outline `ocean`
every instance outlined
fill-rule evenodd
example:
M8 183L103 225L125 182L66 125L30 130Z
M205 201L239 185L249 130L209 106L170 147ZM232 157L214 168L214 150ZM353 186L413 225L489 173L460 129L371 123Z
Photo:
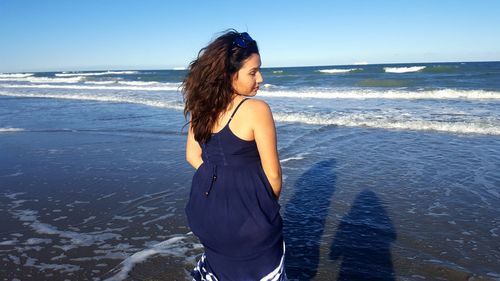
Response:
M262 68L264 82L256 97L265 100L272 109L278 133L278 147L284 180L280 201L287 247L286 266L289 280L500 280L500 172L500 62L458 62L454 63L432 63ZM0 73L0 212L0 278L7 280L189 280L189 271L204 250L188 228L184 212L194 171L185 161L184 150L186 135L182 96L179 89L186 70L126 70L14 73Z

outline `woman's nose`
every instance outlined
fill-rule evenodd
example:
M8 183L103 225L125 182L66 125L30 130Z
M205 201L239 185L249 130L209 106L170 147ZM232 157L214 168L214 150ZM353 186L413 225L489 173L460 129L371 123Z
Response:
M256 79L257 78L256 82L259 83L259 84L263 82L263 77L261 73L259 72L258 71L257 75Z

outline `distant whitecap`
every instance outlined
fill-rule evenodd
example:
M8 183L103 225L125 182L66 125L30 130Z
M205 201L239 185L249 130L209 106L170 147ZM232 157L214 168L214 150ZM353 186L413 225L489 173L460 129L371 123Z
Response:
M35 75L32 73L0 73L0 78L23 78Z
M100 84L94 85L87 84L83 85L64 85L42 84L33 85L19 84L0 84L0 88L28 88L51 89L64 89L87 90L130 90L134 91L138 90L143 91L176 91L179 89L180 83L164 83L156 82L152 83L148 82L141 82L141 83L130 81L131 82L120 81L122 85L116 85L116 83L111 83L115 85L106 86L107 83Z
M413 66L411 67L384 67L384 71L390 73L404 73L413 72L417 72L426 68L426 66Z
M360 70L359 68L350 68L348 69L326 69L318 70L318 72L332 74L348 73L353 71Z
M1 78L0 76L0 81L19 82L40 83L77 83L82 81L86 78L85 77L79 76L64 78L55 77L41 77L28 76L24 77L15 77Z
M79 72L67 73L69 72L59 73L55 74L55 76L61 77L80 76L94 76L111 75L115 75L132 74L136 74L139 72L137 71L107 71L103 72Z
M12 132L20 132L25 130L21 128L17 128L7 127L5 128L0 128L0 133L5 132L3 133Z

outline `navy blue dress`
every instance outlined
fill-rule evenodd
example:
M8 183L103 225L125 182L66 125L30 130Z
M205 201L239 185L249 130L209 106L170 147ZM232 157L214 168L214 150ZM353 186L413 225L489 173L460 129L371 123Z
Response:
M283 223L279 212L280 206L273 193L272 188L263 170L255 141L242 140L231 131L229 124L237 110L246 99L238 104L228 122L222 130L212 135L209 140L201 145L203 162L194 174L188 203L185 208L189 227L203 245L205 251L197 267L192 273L194 280L216 280L220 281L233 280L241 281L248 280L285 280L286 276L284 272L283 259L285 250L282 233ZM280 273L269 279L263 278L274 271ZM202 279L202 274L209 274L212 279Z

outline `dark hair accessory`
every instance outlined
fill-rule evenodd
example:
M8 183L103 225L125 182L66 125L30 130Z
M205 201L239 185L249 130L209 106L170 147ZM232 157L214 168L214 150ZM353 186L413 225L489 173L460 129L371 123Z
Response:
M244 33L239 33L237 37L234 39L233 44L234 45L236 45L241 48L247 48L250 43L255 42L255 40L253 40L247 32L242 32Z

